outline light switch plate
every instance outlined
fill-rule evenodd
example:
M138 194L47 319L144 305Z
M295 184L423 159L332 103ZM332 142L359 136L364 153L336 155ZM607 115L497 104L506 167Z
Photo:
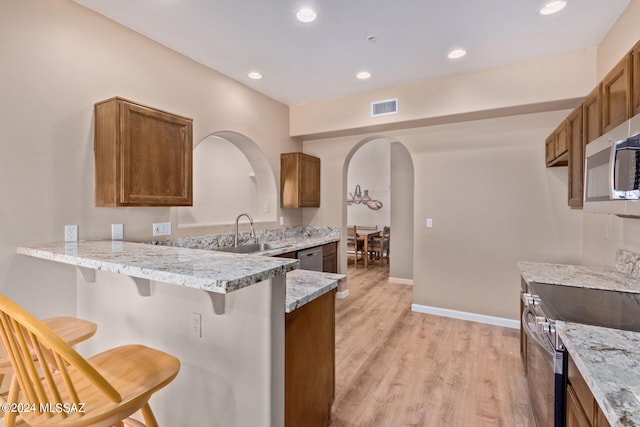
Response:
M433 219L431 218L427 218L426 221L426 227L429 228L433 228Z

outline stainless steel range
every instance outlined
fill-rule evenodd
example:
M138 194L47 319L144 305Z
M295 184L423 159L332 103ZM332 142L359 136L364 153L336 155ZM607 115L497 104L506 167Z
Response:
M555 321L560 320L640 332L640 294L599 289L530 282L528 286L528 293L524 292L522 296L523 302L522 328L526 336L524 354L532 407L538 427L565 427L564 413L567 359L565 349L556 335ZM523 280L523 291L527 290Z

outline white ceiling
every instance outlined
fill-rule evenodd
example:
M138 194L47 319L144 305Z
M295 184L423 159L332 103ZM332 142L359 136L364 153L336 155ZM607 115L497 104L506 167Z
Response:
M544 0L200 0L74 0L197 61L286 104L292 105L430 79L535 58L566 53L596 46L623 12L630 0L568 0L568 6L556 15L542 16L537 12ZM296 22L295 12L301 6L311 6L318 12L318 19L309 25ZM446 57L448 50L461 46L469 52L463 59L451 60ZM354 75L361 70L371 71L372 77L365 81L357 80ZM265 77L257 81L248 79L247 72L259 70ZM366 40L371 34L376 37L375 43Z

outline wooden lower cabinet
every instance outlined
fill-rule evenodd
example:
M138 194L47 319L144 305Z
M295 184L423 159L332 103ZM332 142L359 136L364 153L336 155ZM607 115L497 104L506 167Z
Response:
M337 291L333 290L289 313L285 314L285 427L323 427L331 422L331 410L335 393L335 295Z
M578 400L576 393L571 384L568 383L566 393L566 419L565 417L566 427L593 427L589 420Z
M337 273L337 248L338 242L333 242L328 244L323 245L323 272L333 273Z
M567 378L565 416L566 427L611 427L596 401L591 391L569 355Z

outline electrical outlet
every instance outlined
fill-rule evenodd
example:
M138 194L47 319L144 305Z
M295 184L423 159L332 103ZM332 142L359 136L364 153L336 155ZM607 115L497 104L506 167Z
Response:
M200 313L192 312L191 315L191 332L193 336L200 338L201 336L201 315Z
M161 223L153 223L153 236L163 236L170 235L171 233L171 222L163 222Z
M65 242L77 242L78 240L78 226L76 225L65 225Z
M112 224L111 227L111 235L112 240L123 240L123 224Z
M270 204L266 202L263 205L263 212L265 213L269 213L270 211Z

